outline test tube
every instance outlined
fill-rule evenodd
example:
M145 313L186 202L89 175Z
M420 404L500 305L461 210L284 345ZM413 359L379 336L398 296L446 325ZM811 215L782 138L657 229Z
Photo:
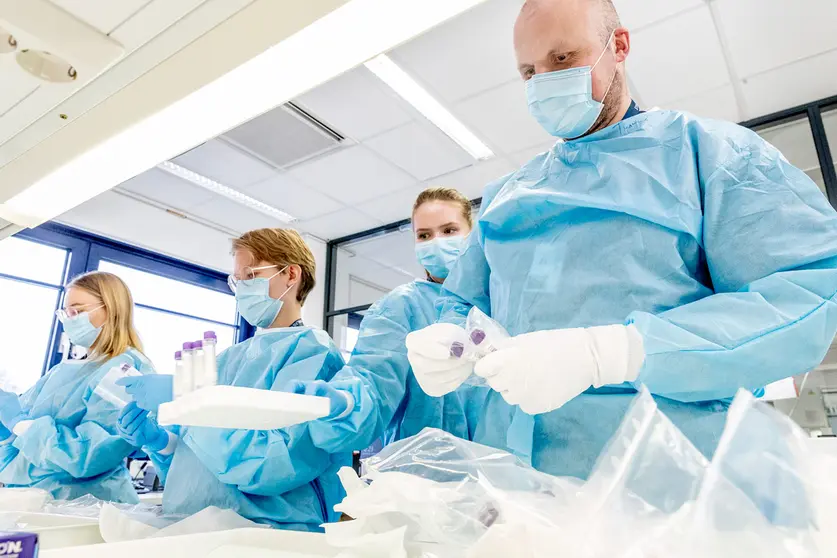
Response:
M200 389L205 387L204 368L204 355L203 344L201 340L199 340L192 343L193 351L193 375L194 389Z
M190 392L194 389L194 358L193 345L190 341L183 344L182 359L182 374L183 378L182 387L182 391L184 394Z
M183 387L184 374L183 369L182 351L176 351L174 356L175 362L173 382L173 396L176 398L184 394Z
M208 331L204 333L203 347L204 349L204 374L205 378L204 383L205 386L213 386L218 384L218 376L216 354L217 337L214 331Z

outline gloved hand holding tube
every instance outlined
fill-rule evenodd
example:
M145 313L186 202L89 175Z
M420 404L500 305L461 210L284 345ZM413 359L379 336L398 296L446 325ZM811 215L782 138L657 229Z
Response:
M155 420L150 417L148 411L137 406L136 402L131 401L121 412L116 425L117 433L136 448L146 448L155 452L161 451L168 446L170 439L169 433L163 428L159 426Z
M336 388L328 382L321 380L305 381L297 380L292 382L286 389L288 392L313 396L325 397L329 399L330 403L330 412L328 416L323 418L326 420L338 420L347 416L355 409L355 401L353 395L347 391Z
M148 375L130 376L116 380L116 385L124 387L127 394L131 396L139 408L149 411L156 412L161 404L173 401L173 376L165 374L146 374Z

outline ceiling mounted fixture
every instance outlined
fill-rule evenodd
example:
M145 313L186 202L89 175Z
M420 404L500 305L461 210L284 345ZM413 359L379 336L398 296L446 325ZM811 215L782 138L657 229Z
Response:
M17 49L18 44L16 39L11 33L0 27L0 54L5 54L13 52Z
M61 58L49 52L29 49L23 49L15 56L19 66L27 72L37 78L52 83L67 83L75 81L78 76L77 71L72 65Z
M387 56L383 54L365 63L365 66L426 118L477 160L485 160L494 157L494 152L438 101L409 75Z
M287 224L297 221L295 217L277 208L273 207L234 189L172 162L167 161L158 165L158 168L172 175L231 200L239 204L267 215Z

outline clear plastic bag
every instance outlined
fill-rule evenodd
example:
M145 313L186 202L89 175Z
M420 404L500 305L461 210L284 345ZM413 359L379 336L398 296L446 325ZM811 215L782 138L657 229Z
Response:
M132 400L131 396L127 394L124 387L117 385L116 381L122 378L141 375L141 373L129 364L125 363L120 366L111 368L102 378L93 390L95 394L119 408L123 408Z
M500 344L511 337L505 329L497 322L488 316L474 305L467 315L465 327L468 337L465 343L455 342L451 348L452 355L476 362L492 352L496 351ZM472 373L463 383L470 385L479 386L487 385L484 379Z
M462 440L438 430L426 429L415 437L392 444L363 464L364 475L360 480L344 475L348 497L335 508L357 519L351 526L326 526L329 542L345 550L343 556L362 556L366 550L386 544L391 556L488 558L513 555L543 558L555 556L648 558L652 557L755 556L775 558L837 556L837 514L832 510L837 499L837 454L815 444L787 417L742 391L729 411L728 422L712 462L706 459L658 408L652 396L643 389L627 412L622 424L601 455L588 482L555 477L538 472L507 453Z

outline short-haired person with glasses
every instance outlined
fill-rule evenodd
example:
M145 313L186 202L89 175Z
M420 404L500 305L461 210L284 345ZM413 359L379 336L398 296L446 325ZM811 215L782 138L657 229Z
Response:
M308 531L320 530L320 524L337 519L333 507L343 496L335 471L342 465L351 465L351 453L333 455L313 445L306 425L267 431L197 427L162 428L149 413L172 398L171 378L163 379L128 381L126 389L135 399L120 416L119 429L123 437L147 453L157 467L165 486L163 508L165 513L192 514L210 506L232 510L249 519L281 528ZM295 380L328 380L345 365L339 350L323 330L302 324L301 307L314 286L315 259L299 233L288 229L262 229L248 232L233 241L234 271L228 279L242 317L258 329L256 335L222 352L217 358L218 384L279 391Z

